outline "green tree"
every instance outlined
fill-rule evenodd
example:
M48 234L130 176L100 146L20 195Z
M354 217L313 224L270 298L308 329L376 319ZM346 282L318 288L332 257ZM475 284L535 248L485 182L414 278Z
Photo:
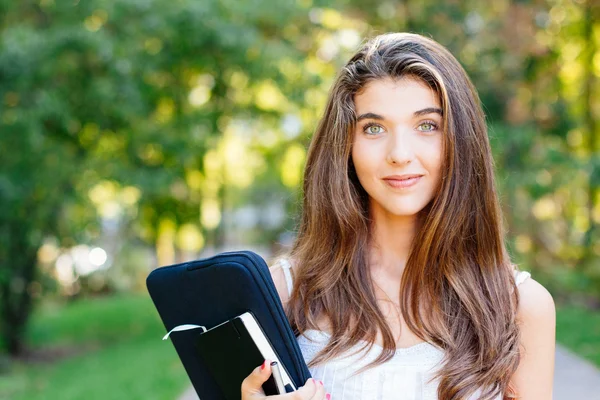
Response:
M22 334L32 306L29 288L36 276L37 251L46 235L54 235L66 246L93 239L94 232L81 227L98 221L89 206L88 192L97 182L112 181L139 188L142 193L140 209L153 211L143 217L155 229L163 214L175 215L179 222L198 219L199 196L176 189L191 171L203 172L203 157L227 124L227 120L236 115L277 115L285 110L269 106L270 97L283 77L276 63L281 58L300 60L301 52L277 33L300 12L295 6L284 2L250 1L172 1L144 0L60 2L51 0L15 2L4 0L0 2L2 40L0 46L0 130L3 136L0 152L0 335L5 349L14 355L22 349ZM255 98L260 90L267 90L266 99ZM147 240L156 240L156 228ZM238 92L248 90L249 99Z

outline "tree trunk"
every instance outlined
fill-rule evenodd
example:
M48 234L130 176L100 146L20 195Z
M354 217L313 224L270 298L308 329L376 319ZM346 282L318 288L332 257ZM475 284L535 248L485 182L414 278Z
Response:
M8 353L13 356L19 355L24 347L24 333L32 308L32 297L28 289L36 277L37 247L29 244L29 230L22 224L14 223L4 227L10 234L6 249L5 258L2 263L3 272L0 281L0 339Z

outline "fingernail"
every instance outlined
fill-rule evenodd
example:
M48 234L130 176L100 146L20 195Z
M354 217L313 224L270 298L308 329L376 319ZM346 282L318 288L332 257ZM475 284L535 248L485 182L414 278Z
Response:
M310 378L310 380L313 381L311 382L316 384L316 380L314 378Z
M326 399L329 400L331 399L331 395L330 394L326 394Z
M323 385L323 382L322 381L318 381L320 385Z
M261 370L264 370L266 368L267 360L265 360L261 366Z

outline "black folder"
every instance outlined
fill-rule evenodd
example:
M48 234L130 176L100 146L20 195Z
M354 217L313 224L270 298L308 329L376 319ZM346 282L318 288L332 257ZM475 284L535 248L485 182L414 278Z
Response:
M231 320L250 311L262 329L296 387L301 387L310 375L284 311L265 261L255 253L248 251L222 253L210 258L159 268L153 271L147 278L147 288L167 330L170 331L177 326L188 324L200 325L210 329L226 321ZM201 330L188 330L170 334L173 344L197 393L201 400L230 400L232 393L239 393L241 382L238 377L232 379L232 383L223 389L224 383L215 379L215 372L207 363L199 345ZM236 363L236 359L231 359L231 363Z

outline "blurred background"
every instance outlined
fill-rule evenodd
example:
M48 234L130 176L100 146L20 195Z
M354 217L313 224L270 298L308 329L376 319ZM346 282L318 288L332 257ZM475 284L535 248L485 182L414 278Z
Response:
M335 73L366 37L390 31L410 31L427 35L447 46L468 71L480 93L489 124L510 249L514 261L550 290L557 304L557 339L562 345L594 365L600 365L600 6L593 0L395 1L387 0L0 0L0 399L176 399L190 384L171 344L160 340L165 331L146 291L144 278L156 267L234 249L253 249L268 260L291 245L298 214L302 173L309 138L320 116Z

